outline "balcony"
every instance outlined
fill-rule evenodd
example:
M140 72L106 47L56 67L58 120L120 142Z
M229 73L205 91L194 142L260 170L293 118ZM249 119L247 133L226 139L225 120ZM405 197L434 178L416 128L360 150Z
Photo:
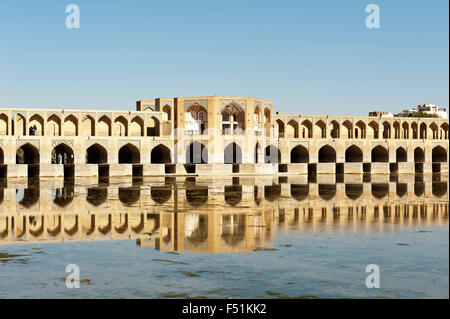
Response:
M222 135L245 135L245 131L244 131L240 129L232 130L234 129L224 129L222 130L221 131Z

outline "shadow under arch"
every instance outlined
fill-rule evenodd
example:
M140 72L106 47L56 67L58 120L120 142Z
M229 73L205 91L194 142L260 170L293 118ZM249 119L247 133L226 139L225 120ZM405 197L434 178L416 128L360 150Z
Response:
M172 189L170 185L166 185L164 186L151 186L151 197L153 201L159 204L163 204L168 201L171 197L172 193Z
M402 197L406 195L407 191L407 184L405 183L397 183L396 186L396 194L398 197Z
M151 154L151 163L156 163L160 164L167 163L171 163L171 153L169 148L164 145L160 144L158 145L152 149Z
M328 145L325 145L319 149L318 156L319 163L335 163L336 161L336 152L334 148Z
M7 234L8 236L9 230L9 217L5 217L5 228L1 231L0 232L0 239L6 238Z
M277 184L269 186L264 186L264 198L269 201L272 202L279 199L281 195L281 185Z
M33 187L29 188L23 189L20 190L16 189L16 196L20 205L26 207L24 208L29 208L36 204L38 202L40 195L40 191L39 187ZM23 197L21 198L18 196L22 195Z
M319 183L318 188L319 197L323 199L324 200L330 200L335 197L336 193L336 184L320 184Z
M442 162L447 162L447 154L446 150L442 147L441 146L437 146L432 149L432 161L433 163Z
M71 203L73 201L74 195L74 185L72 184L68 184L70 185L66 185L62 188L59 188L54 190L53 203L60 207L64 207Z
M398 147L396 151L396 162L407 162L407 154L406 150L402 147Z
M75 218L75 222L72 228L68 229L64 228L64 233L65 233L70 236L72 236L76 234L78 230L79 226L79 217L80 216L76 215L73 217Z
M96 143L87 148L86 153L86 163L89 164L103 164L107 163L107 153L106 149L102 146Z
M309 163L309 153L307 149L303 146L302 145L298 145L292 149L290 154L291 162L292 163Z
M112 226L112 215L110 214L108 214L108 221L106 225L102 226L99 225L98 228L99 232L104 235L105 235L111 232Z
M308 198L309 192L309 184L291 184L290 187L290 193L292 197L298 201L302 201Z
M423 182L416 182L414 185L414 192L415 196L420 197L424 194L425 190L425 183Z
M94 187L92 188L88 188L87 191L86 197L86 201L92 205L97 207L103 204L107 199L107 188L105 187Z
M242 198L242 185L228 185L230 186L225 186L224 192L225 202L232 206L239 204Z
M47 233L52 237L56 237L57 235L61 233L61 222L62 218L61 215L58 215L57 217L58 223L57 221L57 226L53 228L48 227L47 229Z
M372 162L389 162L389 154L387 149L380 145L379 145L372 149L371 154L371 158Z
M29 233L35 237L37 237L41 236L44 232L44 217L42 214L40 217L41 221L40 222L40 227L36 230L31 229L31 226L29 229ZM34 218L36 218L35 216ZM31 219L31 216L30 217Z
M186 199L188 203L194 206L199 206L205 204L208 200L208 187L206 186L199 186L195 185L195 183L188 182L188 180L187 179L186 186Z
M120 148L118 155L118 160L119 164L136 164L140 163L140 153L139 149L135 146L129 143Z
M82 230L86 233L84 234L88 236L95 232L95 215L91 215L90 218L90 223L89 228L85 228L84 226L80 227L82 228Z
M139 221L138 225L132 226L130 227L133 232L139 234L144 229L145 223L145 218L144 214L140 214L140 223Z
M119 187L118 191L118 195L119 201L125 205L126 206L131 206L140 200L140 193L141 191L139 186L132 186L130 187Z
M378 199L381 199L388 195L389 191L389 184L385 183L373 183L371 186L371 190L372 196L373 196Z
M355 145L352 145L346 149L345 154L345 162L362 162L363 160L363 155L362 151L359 147Z
M126 233L125 232L127 229L128 231L128 220L129 222L128 214L126 213L124 213L124 219L122 223L118 226L114 226L115 231L120 234ZM119 214L119 215L122 220L122 214Z
M347 197L353 200L355 200L362 196L363 190L363 184L345 184L345 193Z
M262 200L259 195L258 191L258 186L256 185L254 185L254 201L257 206L259 206L262 201Z
M422 148L418 147L417 146L414 150L414 162L419 163L423 163L425 160L425 154Z
M432 185L432 192L433 196L438 197L442 197L446 195L447 191L447 183L445 182L433 182Z

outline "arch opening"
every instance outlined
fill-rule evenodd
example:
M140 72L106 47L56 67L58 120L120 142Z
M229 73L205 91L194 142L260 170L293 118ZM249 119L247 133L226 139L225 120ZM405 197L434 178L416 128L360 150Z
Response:
M242 197L242 186L240 185L228 185L230 186L225 186L224 193L225 191L224 197L225 195L225 202L232 206L236 206L241 201Z
M432 161L433 163L440 162L447 162L447 154L446 150L442 147L441 146L437 146L432 149Z
M119 160L119 164L135 164L140 163L140 153L139 149L135 146L131 144L126 144L120 148L118 156Z
M318 189L319 197L326 201L331 199L335 197L336 193L336 184L319 184Z
M307 149L303 146L302 145L298 145L291 150L291 163L309 163L309 153Z
M86 154L86 163L89 164L103 164L107 163L107 153L106 149L102 146L98 144L93 144L87 149Z
M224 151L224 163L227 164L241 164L242 162L242 153L241 148L237 144L233 142L226 147Z
M354 145L353 145L349 147L348 147L345 152L345 162L362 162L363 160L363 154L360 148Z
M198 142L194 142L189 145L189 146L186 151L186 163L191 164L207 164L208 162L208 150L202 143Z
M153 148L151 154L151 163L160 163L158 164L165 163L171 163L171 154L170 149L165 146L161 144L159 144L159 145Z
M52 164L73 164L74 160L74 154L72 148L65 144L66 143L62 143L53 148L53 149L51 154L52 158L51 160Z
M363 190L363 184L345 184L345 193L347 197L353 200L355 200L362 196Z
M139 200L140 196L140 187L138 186L132 186L130 187L119 187L118 194L119 200L126 206L131 206L137 202Z
M265 155L264 162L267 163L280 163L281 161L281 153L279 149L276 146L270 145L265 148Z
M291 184L290 192L292 197L298 201L302 201L306 199L308 197L309 191L309 185L307 184Z
M396 162L407 162L407 155L406 150L402 147L398 147L396 151Z
M151 197L155 202L159 204L163 204L165 203L171 198L172 190L170 186L152 186L151 189Z
M19 147L16 153L16 164L39 164L40 160L40 155L38 149L34 146L28 143Z
M423 163L425 160L425 155L423 149L419 147L416 147L414 151L414 162L417 163Z
M371 154L372 163L373 162L389 162L389 157L388 150L385 148L379 145L372 149Z
M330 145L326 145L319 149L318 157L319 159L319 163L335 163L336 161L336 153L333 147L329 146Z

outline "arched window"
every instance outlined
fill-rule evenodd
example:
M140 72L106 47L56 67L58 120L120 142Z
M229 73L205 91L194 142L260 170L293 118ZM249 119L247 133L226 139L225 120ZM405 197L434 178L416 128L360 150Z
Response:
M245 113L239 105L235 103L229 103L222 111L222 128L223 134L237 134L235 133L242 134L245 129Z
M186 110L185 115L185 129L188 134L202 134L207 128L207 121L208 123L207 115L207 111L202 105L194 103Z

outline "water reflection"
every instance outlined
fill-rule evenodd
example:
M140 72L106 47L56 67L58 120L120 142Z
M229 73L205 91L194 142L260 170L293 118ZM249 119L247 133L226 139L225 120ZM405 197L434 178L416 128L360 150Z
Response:
M448 223L448 177L438 176L429 177L386 178L371 178L371 183L365 182L363 178L340 183L320 180L316 183L308 182L307 177L287 177L281 184L279 179L249 179L207 180L188 178L184 180L172 179L125 182L112 180L97 182L74 183L69 181L58 183L33 182L29 184L0 184L0 245L18 243L101 240L135 238L139 246L150 246L163 251L232 252L251 251L261 247L271 246L277 231L295 229L303 227L323 227L327 225L337 225L345 229L359 226L366 227L382 223L411 223L428 225L434 223Z

